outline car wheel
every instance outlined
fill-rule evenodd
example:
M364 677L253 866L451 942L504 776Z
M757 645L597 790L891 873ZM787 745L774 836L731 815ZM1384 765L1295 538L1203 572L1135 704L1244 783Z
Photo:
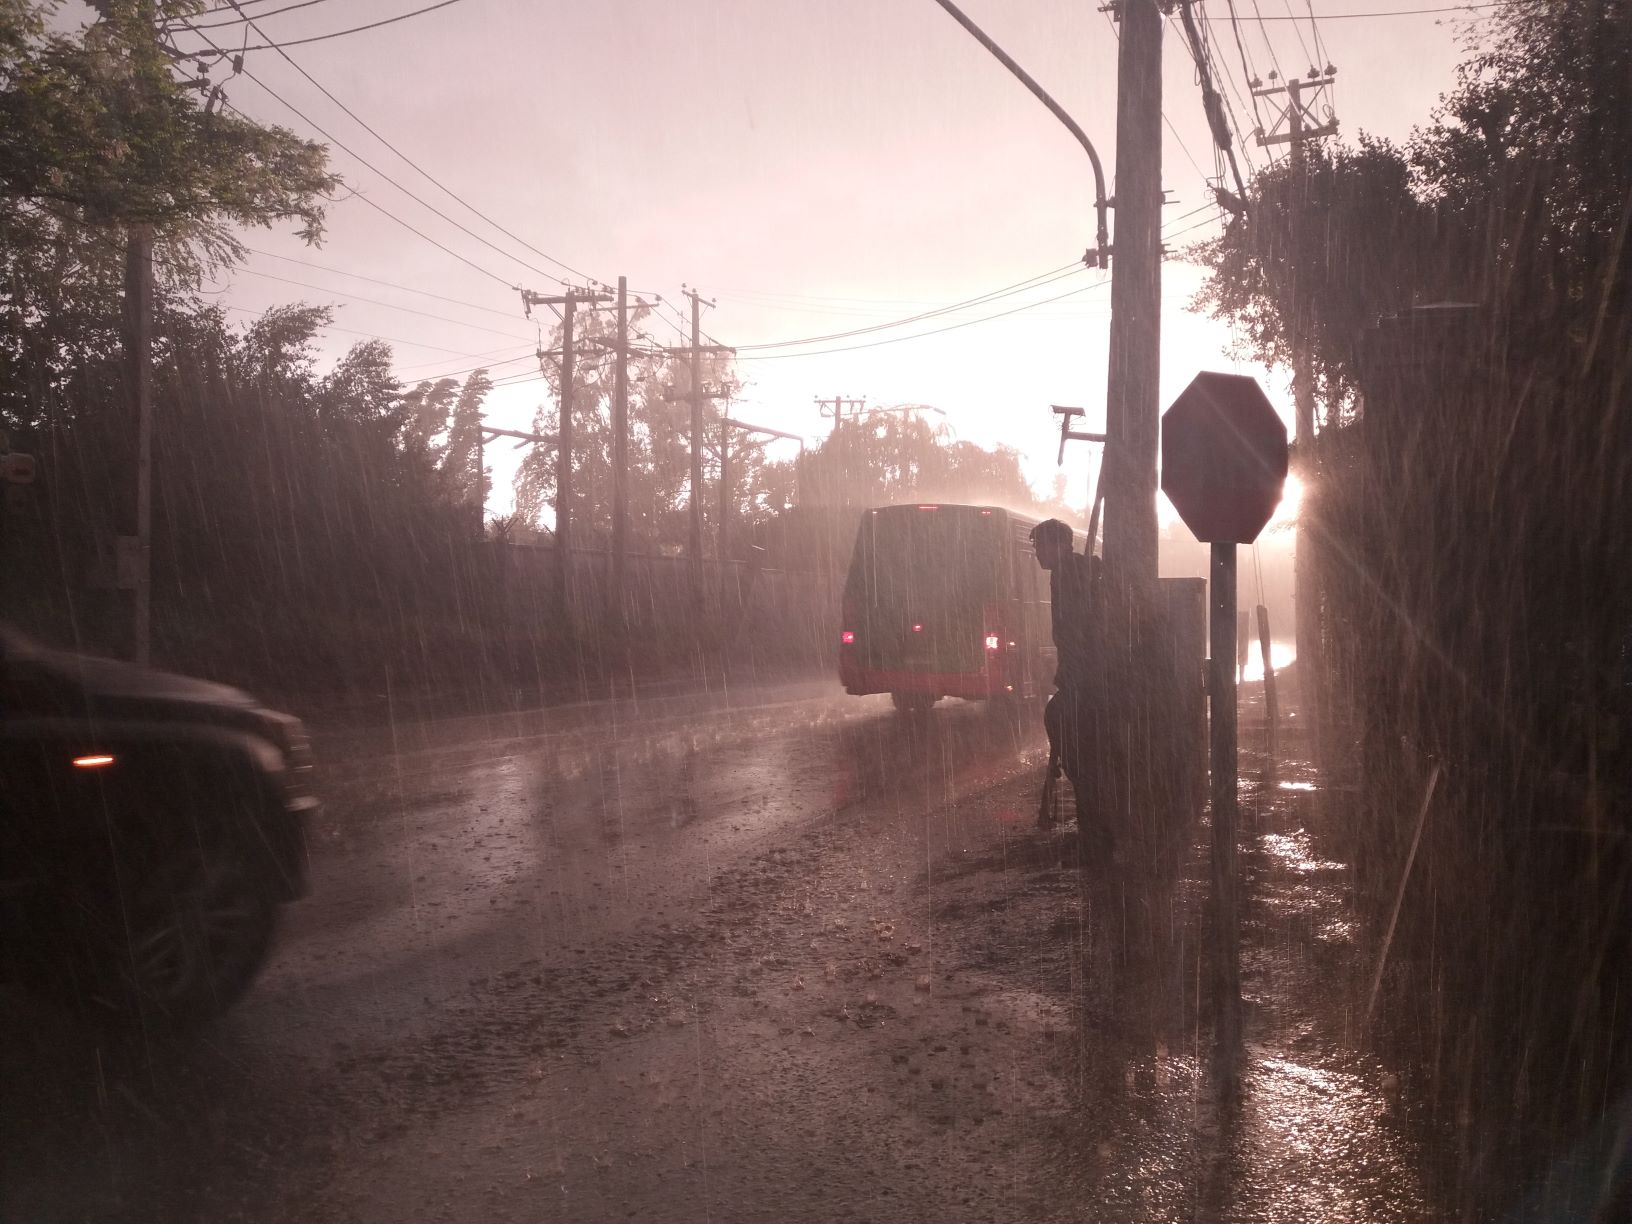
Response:
M125 993L142 1016L181 1026L209 1020L228 1009L245 991L268 954L278 909L262 875L230 837L205 835L176 845L134 879L126 878L125 943L120 950L118 971Z

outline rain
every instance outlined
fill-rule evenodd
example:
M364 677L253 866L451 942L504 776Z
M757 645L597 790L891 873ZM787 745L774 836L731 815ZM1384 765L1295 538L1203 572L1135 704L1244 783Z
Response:
M1137 0L566 5L518 0L0 0L0 1221L1324 1221L1591 1222L1632 1219L1632 261L1632 5L1625 0Z

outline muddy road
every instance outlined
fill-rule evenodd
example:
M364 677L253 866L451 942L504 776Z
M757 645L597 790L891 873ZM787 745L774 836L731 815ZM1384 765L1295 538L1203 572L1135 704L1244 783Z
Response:
M955 701L917 719L816 683L319 734L326 810L315 831L313 895L290 910L275 958L239 1009L200 1039L117 1036L11 992L5 993L2 1217L7 1220L347 1221L1431 1219L1429 1182L1392 1073L1348 1045L1341 1006L1313 1003L1346 976L1341 864L1324 860L1308 829L1301 781L1266 794L1247 855L1254 882L1247 985L1253 1004L1247 1108L1219 1122L1207 1082L1199 976L1199 873L1175 900L1176 957L1153 980L1114 999L1086 980L1073 833L1035 828L1041 735Z

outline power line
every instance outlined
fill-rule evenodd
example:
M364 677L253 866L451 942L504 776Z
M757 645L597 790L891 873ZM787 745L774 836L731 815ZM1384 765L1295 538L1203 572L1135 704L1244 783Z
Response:
M243 248L254 254L326 272L335 275L363 281L438 300L511 319L515 317L514 310L504 310L469 302L394 282L364 275L247 246Z
M924 332L831 349L788 353L763 353L737 358L742 361L769 360L816 356L847 352L914 340L969 326L988 322L1069 298L1110 284L1109 278L1105 277L1092 283L1040 301L1023 304L995 314L957 322Z
M523 340L527 337L472 323L371 298L348 294L338 290L247 268L239 268L234 271L265 279L335 295L351 302L374 305L450 324Z
M497 360L459 369L444 371L432 374L416 375L406 380L414 383L433 382L462 375L468 375L480 370L489 370L502 366L527 361L533 361L536 357L536 353L530 351L521 355L501 360ZM413 367L403 367L393 370L398 373Z
M513 347L508 346L471 355L474 358L488 359L500 357L505 354L513 354L502 361L494 360L492 364L507 364L512 361L531 360L536 356L535 351L531 348L520 354L515 354ZM397 373L420 369L426 366L437 366L445 364L445 359L438 358L425 361L392 366ZM469 371L448 371L448 375ZM486 366L475 366L468 369L486 368ZM421 380L416 377L415 381Z
M373 332L356 330L324 323L323 330L327 330L405 345L433 350L461 357L473 357L477 354L464 351L451 349L418 341L383 335ZM225 310L261 317L268 311L227 304Z
M1300 19L1293 13L1290 0L1283 0L1283 5L1287 11L1287 15L1292 23L1291 27L1307 62L1314 67L1313 58L1308 45L1304 40L1299 23Z
M1501 8L1527 2L1527 0L1493 0L1486 3L1474 3L1443 7L1395 10L1320 14L1320 20L1334 20L1416 16ZM1255 18L1259 23L1270 22L1302 21L1307 19L1296 16L1266 16L1256 13ZM1203 17L1208 21L1222 21L1230 19Z
M781 341L735 346L739 352L772 348L781 348L830 341L905 325L997 299L1043 284L1051 283L1080 271L1083 267L1078 261L1073 262L1008 286L964 300L896 320L840 332Z
M432 5L368 24L287 42L285 46L296 46L325 41L387 26L461 2L461 0L442 0ZM278 44L269 43L243 47L243 52L278 48ZM253 21L245 16L246 21L253 27ZM258 31L263 38L268 37L264 32ZM189 26L187 28L195 30L199 27Z
M534 266L499 247L446 214L367 160L333 135L245 68L245 76L309 126L364 166L429 211L489 248L546 278L560 280L555 275ZM517 287L515 283L477 264L431 238L365 197L359 194L358 198L469 266L512 289ZM206 34L199 34L211 47L225 55L226 51Z
M195 30L226 28L242 24L250 19L244 14L239 6L230 4L219 7L211 12L225 12L229 7L240 14L236 19L193 26ZM279 8L257 13L255 18L263 19L298 9L328 2L328 0L300 0L300 2ZM268 2L268 0L240 0L241 4Z
M367 132L423 177L470 212L504 235L545 260L569 273L590 281L595 279L541 250L488 216L444 184L401 150L358 115L290 56L281 45L269 44L287 62L329 100ZM265 33L248 17L249 26L264 37ZM530 269L555 279L560 279L538 269ZM228 0L236 9L242 0Z

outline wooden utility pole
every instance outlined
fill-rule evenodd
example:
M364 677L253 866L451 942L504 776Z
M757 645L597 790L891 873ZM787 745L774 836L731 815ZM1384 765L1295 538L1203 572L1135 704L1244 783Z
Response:
M628 320L626 276L619 276L617 292L617 317L616 362L612 416L612 477L613 481L611 602L614 632L618 634L621 649L625 610L625 589L627 542Z
M535 305L560 305L562 309L561 369L557 445L557 485L554 498L558 609L563 618L570 618L572 612L571 547L571 499L572 493L574 366L574 326L577 303L591 304L611 300L611 294L568 287L564 295L552 296L522 291L523 302L529 309Z
M119 587L130 583L134 594L132 656L137 665L150 663L151 616L151 568L152 439L153 423L151 339L154 295L151 227L136 224L129 229L126 261L123 342L126 386L136 432L136 476L130 533L120 541Z
M1116 0L1120 23L1110 338L1107 399L1105 554L1107 563L1118 568L1131 589L1155 594L1157 574L1156 461L1160 421L1159 391L1162 131L1162 17L1157 0Z
M704 354L732 353L736 351L726 346L702 346L701 341L700 320L701 298L696 289L684 289L691 304L691 345L668 349L671 354L689 357L689 388L684 398L690 403L690 474L688 548L693 596L700 602L702 589L703 519L703 404L705 400L726 398L719 390L709 392L703 387L700 360ZM671 402L679 398L671 390L664 395Z
M1291 228L1289 245L1294 259L1301 258L1301 212L1306 194L1305 142L1334 134L1339 127L1334 117L1321 122L1318 112L1336 74L1329 66L1324 73L1313 72L1307 80L1288 78L1284 84L1252 88L1254 97L1286 100L1266 131L1260 130L1256 139L1260 146L1288 145L1292 187L1295 197L1288 213ZM1294 605L1298 687L1306 715L1319 737L1322 724L1321 684L1323 672L1319 577L1310 537L1301 515L1294 557ZM1290 334L1296 444L1293 469L1305 496L1313 495L1318 479L1315 445L1314 381L1308 330L1310 303L1298 296L1292 303Z
M816 397L815 401L819 407L823 415L827 415L827 408L831 405L833 421L831 433L835 437L838 433L844 410L848 407L856 409L858 415L866 403L865 397L858 399L853 399L840 396L836 396L830 399Z

